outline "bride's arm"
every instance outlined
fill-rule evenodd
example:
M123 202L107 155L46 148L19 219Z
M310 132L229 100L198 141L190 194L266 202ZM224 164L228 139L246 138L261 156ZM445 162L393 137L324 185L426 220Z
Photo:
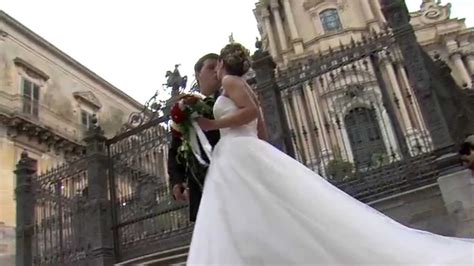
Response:
M212 120L201 118L197 121L203 130L214 130L224 128L238 127L249 123L258 118L259 114L258 107L247 92L246 84L239 77L227 76L222 79L222 86L227 95L237 106L238 110L220 119Z
M268 141L269 138L268 133L263 117L263 116L260 111L258 117L258 123L257 127L258 133L258 138L265 141Z
M262 111L259 99L257 95L254 91L250 91L252 97L258 108L258 122L257 126L258 138L262 140L267 141L269 140L268 132L266 126L262 112Z

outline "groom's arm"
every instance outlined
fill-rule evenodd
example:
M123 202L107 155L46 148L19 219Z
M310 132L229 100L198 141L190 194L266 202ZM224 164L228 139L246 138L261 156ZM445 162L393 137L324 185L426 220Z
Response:
M176 199L175 186L181 186L186 180L186 170L185 166L177 160L178 150L182 142L179 137L172 136L171 142L168 153L168 159L167 163L168 167L168 171L170 187L174 198Z

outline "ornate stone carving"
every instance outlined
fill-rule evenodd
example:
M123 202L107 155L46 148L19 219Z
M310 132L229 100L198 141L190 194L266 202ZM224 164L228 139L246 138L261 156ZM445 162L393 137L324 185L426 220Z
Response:
M436 19L440 17L441 16L441 12L438 10L427 10L429 11L425 12L424 16L430 19Z
M26 136L30 141L35 140L39 144L44 144L44 148L54 149L58 152L60 151L65 152L65 147L68 147L73 150L73 154L69 154L71 155L78 156L82 155L84 151L84 147L80 144L61 135L57 135L54 131L49 128L39 125L20 115L15 117L0 116L0 122L7 126L7 136L12 139L21 136Z
M435 21L448 19L449 18L451 5L450 4L444 5L446 6L441 6L439 2L437 4L433 1L425 1L427 2L423 2L421 8L421 12L422 18L425 23L431 23Z

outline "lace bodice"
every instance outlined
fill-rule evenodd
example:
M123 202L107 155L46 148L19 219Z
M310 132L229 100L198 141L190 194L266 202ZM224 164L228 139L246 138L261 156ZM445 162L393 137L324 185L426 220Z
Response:
M221 129L220 132L221 138L234 137L248 136L257 137L257 118L255 120L245 125L238 127ZM221 95L217 99L213 109L215 119L219 119L236 111L238 108L233 101L229 98Z

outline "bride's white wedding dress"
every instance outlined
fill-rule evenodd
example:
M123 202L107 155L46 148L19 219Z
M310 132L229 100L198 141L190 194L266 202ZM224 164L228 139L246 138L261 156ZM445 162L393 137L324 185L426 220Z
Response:
M474 265L474 241L469 239L450 238L408 228L402 225L344 193L304 166L267 143L257 138L257 121L241 127L221 130L221 139L214 150L193 235L187 265ZM215 104L214 111L215 117L220 118L233 112L238 109L231 99L221 95Z

